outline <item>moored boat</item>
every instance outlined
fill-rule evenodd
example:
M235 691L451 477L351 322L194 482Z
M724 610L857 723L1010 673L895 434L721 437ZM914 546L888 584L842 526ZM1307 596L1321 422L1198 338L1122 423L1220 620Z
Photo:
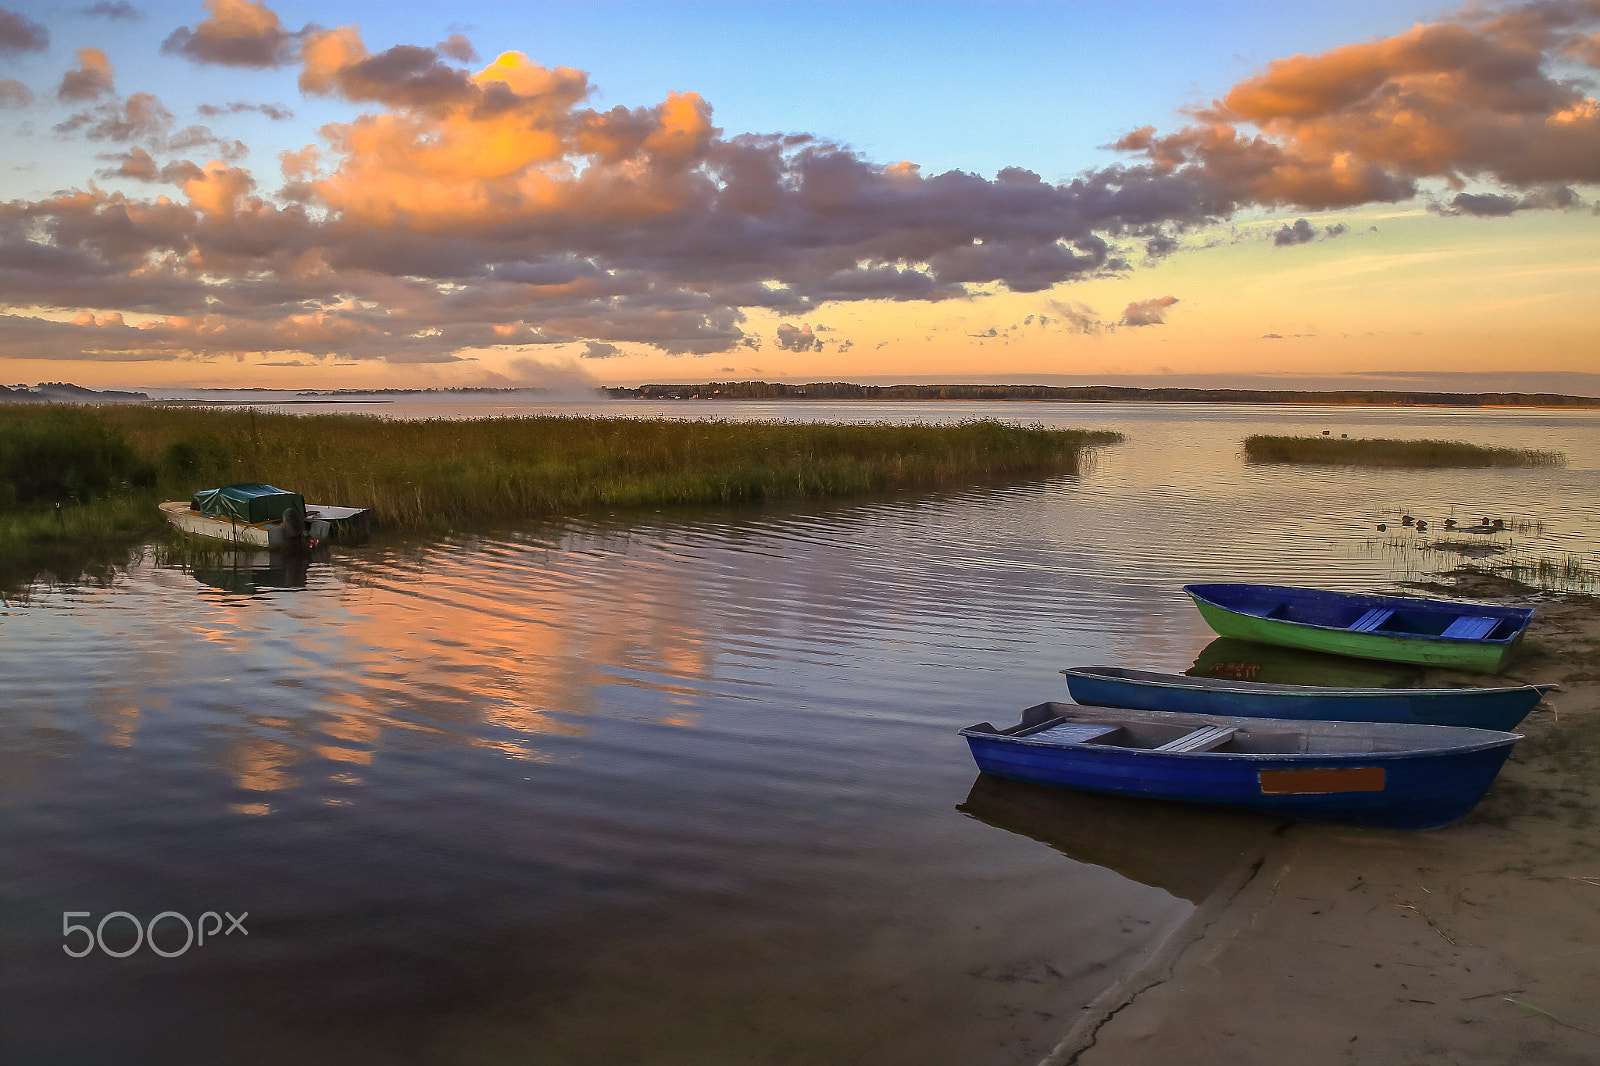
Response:
M1250 584L1191 584L1184 587L1209 625L1220 635L1316 651L1389 661L1456 668L1483 673L1500 673L1515 655L1532 616L1532 609L1428 599L1339 592L1311 588Z
M1470 688L1340 688L1233 680L1096 665L1063 670L1070 694L1077 704L1177 712L1288 719L1411 723L1464 726L1507 731L1516 728L1548 691L1560 689L1554 684Z
M342 529L357 528L367 520L365 509L324 505L308 505L301 495L261 483L243 483L199 491L188 501L168 501L157 505L168 521L184 532L240 546L273 550L294 547L313 547Z
M1001 730L986 722L962 730L980 771L998 776L1066 789L1244 808L1288 818L1413 830L1441 827L1466 816L1484 796L1520 736L1516 733L1449 726L1387 723L1303 721L1080 706L1051 702L1026 709L1018 725Z

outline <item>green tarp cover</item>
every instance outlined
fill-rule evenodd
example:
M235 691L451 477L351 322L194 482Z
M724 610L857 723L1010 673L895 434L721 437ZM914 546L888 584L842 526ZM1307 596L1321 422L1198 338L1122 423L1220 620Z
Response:
M202 514L229 517L251 524L279 520L286 509L294 508L304 515L305 503L302 496L263 483L246 483L199 491L192 499L192 509Z

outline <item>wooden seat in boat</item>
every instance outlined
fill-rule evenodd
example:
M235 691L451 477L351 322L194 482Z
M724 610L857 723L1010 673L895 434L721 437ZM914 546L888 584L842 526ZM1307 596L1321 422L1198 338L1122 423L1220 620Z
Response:
M1208 726L1199 728L1159 746L1153 750L1164 752L1200 752L1213 750L1230 740L1234 736L1235 728L1215 726Z
M1373 608L1365 613L1347 628L1353 631L1360 632L1372 632L1389 620L1395 613L1393 609L1383 608Z
M1441 636L1460 639L1481 639L1487 636L1498 623L1499 619L1487 616L1463 616L1456 618L1443 632Z
M1043 739L1058 743L1085 743L1102 738L1119 730L1121 726L1086 722L1065 722L1029 735L1029 739Z

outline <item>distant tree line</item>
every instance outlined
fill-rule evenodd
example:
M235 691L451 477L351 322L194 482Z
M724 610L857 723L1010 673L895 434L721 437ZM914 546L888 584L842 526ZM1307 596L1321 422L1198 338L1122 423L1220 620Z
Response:
M616 387L605 389L613 398L753 400L972 400L1005 401L1218 403L1231 404L1305 404L1367 406L1485 406L1600 407L1600 398L1546 393L1457 393L1397 391L1312 391L1023 385L981 385L977 384L872 386L841 382L794 384L746 381L696 384L645 384L636 388Z

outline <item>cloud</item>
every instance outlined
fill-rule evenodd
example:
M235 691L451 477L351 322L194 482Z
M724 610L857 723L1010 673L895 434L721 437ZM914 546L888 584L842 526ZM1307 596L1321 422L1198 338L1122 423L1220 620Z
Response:
M1163 324L1167 308L1179 301L1171 295L1162 297L1130 302L1119 324L1136 327Z
M780 349L797 352L821 350L823 342L815 336L809 324L796 327L788 323L782 323L777 328L775 342Z
M1429 205L1429 210L1442 215L1471 215L1481 217L1504 217L1521 210L1538 209L1545 210L1578 208L1584 206L1584 201L1568 186L1546 186L1536 188L1521 196L1486 193L1458 193L1446 206L1433 201Z
M21 107L32 103L35 95L22 83L14 79L0 79L0 107Z
M1220 213L1246 203L1319 209L1410 198L1424 179L1440 179L1459 188L1468 179L1481 178L1516 187L1552 182L1600 181L1600 109L1577 82L1561 80L1546 69L1551 57L1571 56L1589 40L1582 32L1600 22L1600 9L1590 0L1547 0L1507 9L1473 7L1449 21L1420 25L1393 37L1275 61L1264 72L1233 87L1223 98L1193 112L1202 123L1163 137L1146 127L1120 140L1119 147L1144 154L1158 172L1191 178L1202 190L1202 199Z
M0 6L0 54L43 51L49 46L49 35L45 27L16 12Z
M97 174L102 177L111 177L153 183L157 182L182 186L188 182L204 176L203 169L188 161L175 161L159 166L149 152L136 146L125 152L106 155L100 157L118 164L113 167L100 170Z
M510 361L509 366L514 376L513 383L521 386L541 389L562 396L568 396L578 399L593 399L599 383L581 366L570 358L559 362L545 362L521 356Z
M56 132L64 134L80 133L90 141L141 142L153 151L184 153L198 149L227 161L235 161L247 154L248 149L242 142L217 136L206 126L193 125L175 130L173 115L156 97L147 93L134 93L123 101L113 100L75 114L53 127Z
M1455 213L1460 213L1489 217L1510 215L1520 207L1521 202L1520 197L1489 194L1474 194L1462 193L1453 198L1451 205Z
M142 21L143 13L129 3L119 0L101 0L95 4L78 9L78 14L85 17L102 18L113 21Z
M80 48L76 53L78 66L64 74L57 93L59 99L80 101L93 99L111 93L114 88L112 67L106 54L100 48Z
M1105 327L1102 321L1093 310L1084 305L1061 301L1052 301L1051 306L1068 332L1087 335L1099 334ZM1042 327L1048 324L1046 317L1041 315L1039 320Z
M1285 224L1275 233L1273 242L1275 246L1286 246L1310 242L1316 235L1316 229L1304 218L1300 218L1292 226Z
M81 131L90 140L128 141L139 138L155 138L163 135L172 126L173 116L156 97L147 93L135 93L122 102L111 101L92 109L76 113L54 127L57 133L69 134Z
M274 104L240 102L223 105L202 104L197 107L198 114L208 117L218 117L246 113L258 113L274 121L285 121L294 118L294 112L290 109Z
M162 44L162 52L184 56L197 62L230 66L261 68L281 67L294 62L300 37L307 31L292 33L285 29L278 17L262 0L205 0L204 6L210 15L191 29L184 27L175 30Z
M465 105L516 110L515 92L500 91L492 101L467 72L443 63L435 49L400 44L375 55L369 55L355 27L342 27L334 30L310 32L302 47L303 67L299 82L302 91L318 95L333 96L360 103L373 102L400 109L437 114Z
M1175 237L1169 234L1157 232L1145 240L1144 245L1145 252L1150 258L1157 259L1171 255L1181 247L1181 242Z
M479 61L480 57L471 43L465 36L459 33L453 33L444 41L435 46L435 51L463 63L470 63Z
M602 342L588 341L585 345L585 350L580 354L580 358L591 359L602 359L615 357L623 354L622 350L617 346Z

